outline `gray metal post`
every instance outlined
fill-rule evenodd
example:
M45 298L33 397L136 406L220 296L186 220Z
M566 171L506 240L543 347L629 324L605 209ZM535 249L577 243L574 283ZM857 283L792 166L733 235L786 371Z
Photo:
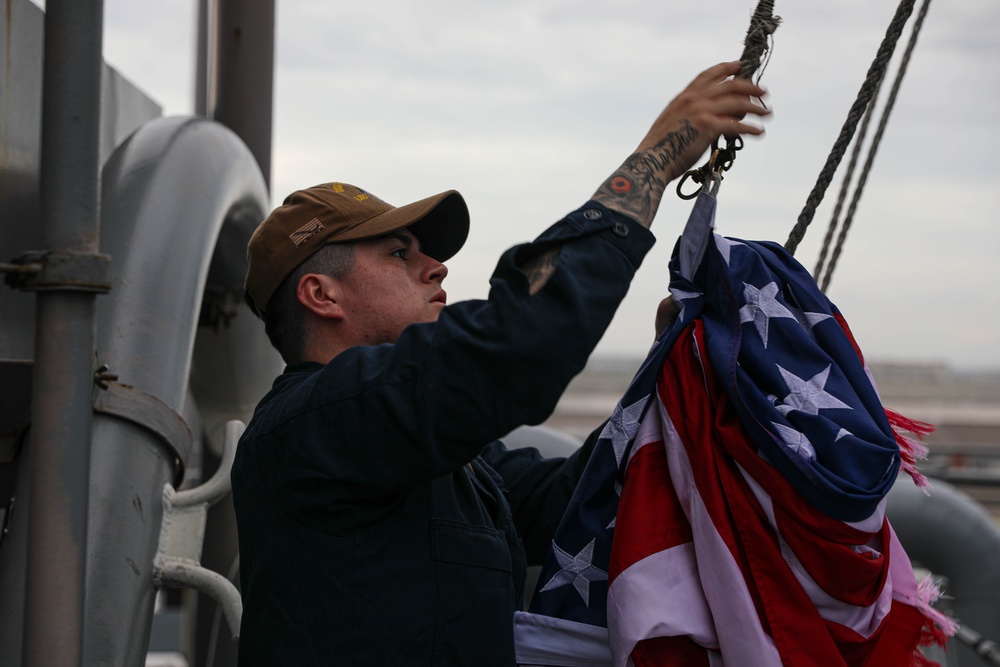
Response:
M208 117L209 69L210 4L209 0L196 0L196 46L195 69L194 114Z
M275 0L217 0L214 21L213 68L212 118L233 130L251 150L269 187L270 183L272 136L275 11Z
M82 665L82 641L93 375L95 335L95 293L64 284L39 290L37 300L35 361L32 392L30 498L23 662L27 665L72 666ZM48 251L69 257L96 255L98 244L99 129L102 51L103 1L51 0L46 2L41 157L41 215L43 242Z

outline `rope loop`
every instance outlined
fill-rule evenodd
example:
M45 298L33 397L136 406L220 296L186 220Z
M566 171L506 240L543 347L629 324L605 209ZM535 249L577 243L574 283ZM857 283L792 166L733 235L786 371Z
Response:
M700 167L686 172L679 181L676 190L678 197L685 200L694 199L701 192L717 193L725 171L732 167L737 151L743 148L742 137L727 138L725 149L719 149L718 139L713 140L709 161ZM760 0L751 18L750 26L744 41L744 50L741 56L741 69L737 77L749 79L761 68L761 62L765 55L770 53L770 38L781 22L781 18L773 15L774 0ZM690 193L684 193L683 188L688 179L701 186L698 190Z

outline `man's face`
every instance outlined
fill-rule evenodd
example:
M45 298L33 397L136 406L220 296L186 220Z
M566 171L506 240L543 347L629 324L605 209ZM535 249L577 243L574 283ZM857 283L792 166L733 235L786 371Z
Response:
M412 323L436 321L446 302L446 294L441 286L448 269L440 262L422 253L417 239L407 229L382 237L355 243L355 266L339 281L342 287L339 300L346 313L345 322L349 324L356 337L356 344L373 345L395 342L405 327Z

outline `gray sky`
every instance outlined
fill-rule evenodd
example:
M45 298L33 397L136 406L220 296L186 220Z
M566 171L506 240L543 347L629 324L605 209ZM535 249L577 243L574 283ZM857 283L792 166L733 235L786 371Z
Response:
M275 204L293 189L331 180L350 181L397 205L449 188L460 189L469 204L474 224L465 250L449 263L448 300L485 296L495 259L504 248L528 239L585 201L634 148L664 104L701 70L717 61L738 59L755 0L672 3L659 1L519 0L473 3L456 0L333 2L326 0L278 1L273 182ZM931 7L828 294L846 317L869 360L942 363L961 369L1000 369L1000 273L996 256L1000 246L1000 165L995 157L1000 141L995 111L1000 101L1000 4L993 0L938 0ZM896 8L896 2L849 0L827 3L776 1L776 11L784 18L763 82L775 113L764 140L747 142L722 187L717 222L721 234L784 243L831 149ZM105 0L105 53L107 61L165 107L166 114L188 114L193 109L194 0ZM659 237L597 353L642 355L651 341L653 312L668 282L667 262L690 206L668 193L652 229ZM840 185L839 172L796 256L812 271ZM889 71L892 77L910 31L907 27Z

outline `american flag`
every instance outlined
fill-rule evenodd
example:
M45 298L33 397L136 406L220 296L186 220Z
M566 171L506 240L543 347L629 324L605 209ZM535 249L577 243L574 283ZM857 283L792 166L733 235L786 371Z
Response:
M715 198L701 194L671 260L671 295L681 308L678 319L657 342L608 421L553 542L529 610L516 618L518 661L525 665L794 665L924 665L918 644L943 640L954 624L930 607L934 586L917 582L908 558L884 515L885 496L903 467L922 482L912 465L912 442L897 436L844 318L801 266L778 244L724 238L714 233Z

